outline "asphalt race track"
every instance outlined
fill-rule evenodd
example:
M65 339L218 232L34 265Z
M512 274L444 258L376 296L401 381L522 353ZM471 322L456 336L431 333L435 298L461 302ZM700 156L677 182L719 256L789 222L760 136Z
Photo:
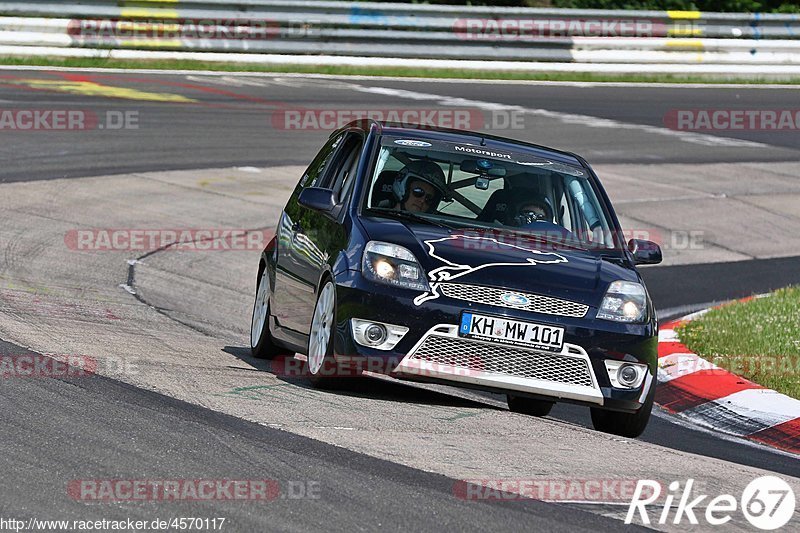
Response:
M188 475L198 479L238 478L249 479L262 477L287 480L281 496L268 503L268 514L257 505L243 505L239 502L185 503L178 510L169 502L157 502L153 505L104 508L103 518L144 520L180 516L227 516L237 530L279 529L368 531L379 525L382 530L405 531L412 529L523 529L533 523L554 531L589 530L614 531L617 525L613 519L530 500L513 502L489 501L482 505L453 497L453 480L423 472L224 415L99 376L90 380L72 378L12 382L2 388L3 404L30 407L26 409L8 409L2 425L6 450L2 468L6 482L13 481L13 490L6 489L0 511L5 516L33 515L41 519L87 519L85 504L63 498L63 485L53 474L79 480L87 463L115 478L135 477L144 468L154 477L169 479ZM311 477L336 490L320 490L321 499L294 500L287 483ZM0 353L20 354L20 350L4 342ZM312 484L300 490L317 490Z
M654 142L663 136L640 134L645 130L620 128L615 124L602 125L601 119L612 119L636 126L664 129L665 114L673 109L692 109L707 106L716 109L758 109L766 106L764 99L768 94L769 106L791 108L796 100L795 89L675 89L653 88L648 89L557 86L521 84L467 84L455 82L404 82L385 80L311 80L301 77L249 78L243 83L232 76L72 73L62 72L47 74L36 71L4 71L0 73L1 103L13 102L15 106L90 109L101 115L109 111L138 111L138 130L118 130L112 136L98 129L66 135L56 132L14 136L18 139L0 145L5 164L0 171L0 181L89 176L137 171L253 165L307 164L308 154L318 148L327 131L288 131L273 127L271 111L307 109L341 109L442 108L438 98L402 100L395 94L374 92L378 88L490 102L572 115L565 119L541 113L525 117L525 129L513 132L516 138L578 151L593 163L702 163L748 161L762 162L796 161L797 133L727 131L725 136L752 142L755 146L730 145L709 150L707 145L683 142ZM131 88L147 95L127 94L112 90L96 90L96 86ZM164 102L157 99L178 94L186 101ZM464 109L474 105L455 101L446 106ZM31 82L45 78L47 84Z
M71 131L0 129L0 355L38 353L90 355L102 363L98 376L0 381L3 438L1 517L56 519L227 517L229 530L510 530L619 530L625 506L488 500L477 502L456 497L457 479L547 478L609 478L698 479L713 494L738 491L753 478L773 472L800 488L800 463L795 457L686 427L660 411L636 442L591 431L588 409L559 404L546 420L510 414L499 396L365 378L345 391L318 393L303 380L271 373L266 363L250 358L246 347L257 251L223 253L139 252L82 253L66 246L65 232L76 228L227 227L269 230L301 171L329 133L327 129L286 129L288 114L312 110L479 109L496 133L578 152L610 176L610 195L622 217L665 230L666 223L646 220L637 208L652 198L624 196L625 184L639 178L665 191L664 201L694 201L681 188L707 201L723 201L735 233L753 226L771 242L741 237L733 245L715 224L714 211L698 211L692 226L704 230L709 246L668 255L664 265L642 269L661 318L800 282L800 249L790 235L800 222L795 203L800 193L800 135L795 131L677 131L667 127L665 117L677 109L792 109L798 97L796 88L701 88L439 82L295 77L18 70L0 70L0 110L80 110L92 125ZM68 496L69 481L87 479L274 479L282 486L280 495L270 502L82 502ZM291 496L289 487L319 490L317 497ZM665 167L681 171L665 183L660 174ZM762 208L763 220L736 214ZM759 190L762 179L786 190ZM744 519L733 519L733 528L750 531ZM514 115L523 128L502 127ZM136 371L112 363L133 360Z

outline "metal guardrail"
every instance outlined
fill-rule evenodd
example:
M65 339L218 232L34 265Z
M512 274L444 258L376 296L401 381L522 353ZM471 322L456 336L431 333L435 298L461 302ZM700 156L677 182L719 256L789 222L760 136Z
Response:
M485 6L459 6L415 4L294 0L238 0L234 3L224 0L189 0L169 1L147 0L126 1L91 0L77 1L73 4L39 0L30 0L26 2L0 2L0 14L22 16L95 18L100 17L125 18L201 19L224 16L232 18L269 18L280 21L307 20L316 23L382 28L415 28L425 30L452 29L457 21L471 18L555 20L645 20L673 26L675 36L686 36L688 32L697 37L785 38L793 39L800 35L800 16L792 14L772 14L720 13L692 11L632 11L497 7Z
M97 0L74 0L70 3L32 0L25 2L0 2L0 45L4 50L31 47L192 52L350 56L385 58L549 62L674 64L703 62L707 64L796 65L800 62L800 16L773 14L701 13L693 11L624 11L452 6L440 5L287 0L187 0L171 1L143 0L120 2Z

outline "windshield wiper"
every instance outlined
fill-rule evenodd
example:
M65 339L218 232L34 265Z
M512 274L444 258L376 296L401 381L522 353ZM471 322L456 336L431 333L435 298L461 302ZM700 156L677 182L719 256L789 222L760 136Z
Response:
M445 223L422 216L412 212L387 208L373 208L375 207L369 209L369 211L377 211L384 215L389 215L392 217L424 223L447 229L456 229L452 226Z

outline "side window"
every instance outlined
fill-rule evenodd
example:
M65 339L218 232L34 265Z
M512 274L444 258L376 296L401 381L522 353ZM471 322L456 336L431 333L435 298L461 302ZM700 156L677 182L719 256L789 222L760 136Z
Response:
M363 139L361 135L354 133L350 133L342 144L342 146L327 174L327 178L321 186L332 189L335 193L338 202L345 200L349 191L356 174L359 158L362 151L363 143Z
M349 195L356 176L359 159L361 153L360 144L352 153L349 164L346 165L346 170L342 180L341 188L338 192L338 201L341 202L347 199Z
M310 187L321 186L320 183L326 174L326 170L331 162L345 134L343 133L330 139L320 151L305 172L302 177L299 184L300 187Z

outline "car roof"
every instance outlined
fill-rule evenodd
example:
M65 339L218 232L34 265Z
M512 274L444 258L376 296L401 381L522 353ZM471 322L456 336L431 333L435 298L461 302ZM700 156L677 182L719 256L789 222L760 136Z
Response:
M417 139L435 140L447 142L478 143L489 147L528 152L538 157L555 159L560 162L587 168L588 164L577 154L527 142L478 132L426 126L417 126L384 121L366 120L356 120L345 126L340 130L355 128L361 129L367 133L372 132L383 135L411 137Z

